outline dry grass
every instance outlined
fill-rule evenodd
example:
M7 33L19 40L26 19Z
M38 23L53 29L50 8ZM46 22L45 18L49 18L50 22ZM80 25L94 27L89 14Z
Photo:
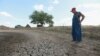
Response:
M100 27L98 26L82 26L82 29L83 37L87 37L91 39L98 40L100 40ZM25 28L19 29L21 28L17 29L13 29L16 30L35 30L46 31L57 32L62 33L71 34L71 26L57 26L55 27L46 27L32 28Z
M89 37L90 39L99 40L100 40L100 27L96 27L90 26L92 27L84 27L83 30L83 36L85 37Z
M100 40L100 27L98 26L82 26L82 29L83 37L87 37L91 39L98 40ZM33 28L33 30L35 30L48 31L58 32L62 33L71 34L71 26L57 26L55 27L49 27L37 28Z
M12 29L15 30L33 30L46 31L57 32L62 33L71 34L71 26L57 26L53 27L46 27L32 28L24 28ZM82 26L82 29L83 37L87 37L91 39L98 40L100 40L100 26ZM10 30L11 30L11 29L10 28Z

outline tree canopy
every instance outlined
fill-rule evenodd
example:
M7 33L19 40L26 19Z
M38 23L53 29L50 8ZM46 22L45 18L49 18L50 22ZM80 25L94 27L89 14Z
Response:
M54 22L52 21L53 17L53 16L43 11L34 11L30 16L29 18L31 19L31 23L36 24L38 25L36 26L40 25L42 28L44 24L49 24L49 27L52 23L52 26Z

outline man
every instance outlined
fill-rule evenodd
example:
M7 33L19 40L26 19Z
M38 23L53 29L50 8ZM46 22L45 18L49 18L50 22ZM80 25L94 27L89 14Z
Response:
M73 15L72 24L72 36L73 40L71 41L80 42L82 41L82 36L81 27L81 23L84 19L85 16L80 12L78 12L77 13L76 8L72 8L71 12L75 15Z

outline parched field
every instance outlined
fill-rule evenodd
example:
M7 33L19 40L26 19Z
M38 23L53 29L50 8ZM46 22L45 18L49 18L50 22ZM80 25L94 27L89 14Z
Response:
M71 29L66 27L56 28L56 27L54 28L42 28L26 29L15 29L11 30L13 29L7 30L0 30L0 56L100 56L100 34L99 30L100 32L99 28L84 28L83 31L83 41L81 43L77 43L71 42Z

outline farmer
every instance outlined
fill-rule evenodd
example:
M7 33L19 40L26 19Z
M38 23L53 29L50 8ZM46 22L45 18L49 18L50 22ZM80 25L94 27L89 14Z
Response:
M82 41L82 36L81 27L81 23L84 19L85 16L80 12L78 12L77 13L76 8L72 8L71 12L75 15L73 15L72 24L72 36L73 40L71 41L80 42Z

